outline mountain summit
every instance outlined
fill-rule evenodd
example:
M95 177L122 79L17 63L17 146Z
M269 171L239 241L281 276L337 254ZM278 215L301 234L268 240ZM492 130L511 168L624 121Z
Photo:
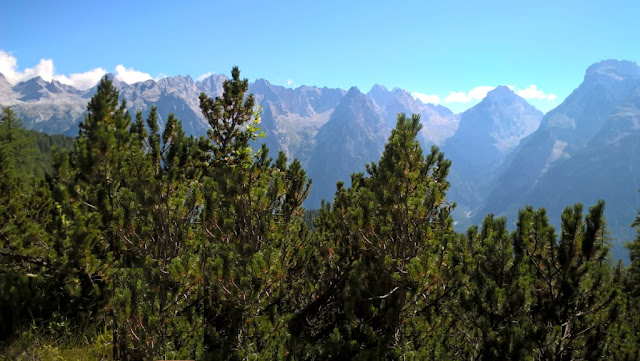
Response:
M632 228L628 226L633 221L640 199L637 190L640 185L640 167L636 166L640 155L640 67L630 61L606 60L589 66L582 83L557 107L545 115L538 129L523 140L504 163L483 208L472 218L471 223L477 222L488 213L515 217L517 209L526 204L547 207L550 219L560 219L559 214L564 206L578 201L590 206L600 199L607 200L605 211L612 235L619 240L630 239ZM622 248L618 247L616 256L622 256Z
M518 145L521 139L535 131L544 114L528 103L506 86L498 86L487 94L480 103L461 114L459 126L455 134L444 143L443 150L446 156L452 160L451 173L451 187L448 197L460 203L460 211L466 212L480 206L494 179L496 169Z
M337 180L350 184L350 174L359 171L364 171L365 165L378 159L382 153L388 133L388 128L383 117L376 110L375 105L370 98L360 92L358 88L352 86L336 107L328 121L320 128L315 138L316 146L310 158L309 176L315 181L307 203L310 208L318 208L322 199L330 199L334 192Z

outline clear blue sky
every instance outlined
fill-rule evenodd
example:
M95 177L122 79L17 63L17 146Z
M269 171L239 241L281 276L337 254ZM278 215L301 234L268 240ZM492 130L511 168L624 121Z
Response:
M478 99L462 102L472 89L483 86L510 85L521 91L529 88L529 101L545 112L556 106L581 82L587 67L597 61L612 58L640 61L640 1L414 1L189 1L50 1L8 0L0 6L0 50L17 61L16 74L36 66L43 59L50 59L58 75L87 72L98 67L113 73L118 65L158 77L164 75L190 74L194 78L208 72L228 74L232 66L239 65L243 76L252 80L262 77L276 84L293 86L310 85L346 88L357 86L365 93L375 83L439 97L440 103L457 111L470 107ZM545 99L532 98L530 85L535 85ZM445 101L452 92L464 92Z

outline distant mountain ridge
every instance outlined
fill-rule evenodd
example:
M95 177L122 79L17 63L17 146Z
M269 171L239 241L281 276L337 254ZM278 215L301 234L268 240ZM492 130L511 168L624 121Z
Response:
M504 161L485 205L472 215L468 224L476 224L488 213L508 216L515 219L517 209L527 204L547 208L551 220L558 220L563 207L578 201L590 207L599 199L607 200L605 215L608 219L612 237L619 241L632 240L633 230L630 226L640 205L640 112L640 67L629 61L606 60L588 67L582 84L557 107L544 116L537 130L522 140L511 156ZM622 258L623 250L619 244L613 253Z
M336 188L336 181L341 180L350 186L350 174L359 171L364 172L365 165L379 159L390 131L390 128L381 114L377 112L373 101L355 87L352 87L336 107L328 121L320 128L314 138L316 145L311 155L308 171L317 192L310 194L307 202L311 208L317 208L320 204L321 199L331 199L325 195L332 195Z
M441 105L426 104L410 95L408 92L399 88L395 88L390 91L383 86L375 84L366 95L372 100L378 108L380 114L391 128L395 126L397 114L403 112L407 114L416 114L420 115L422 119L428 119L428 122L423 122L422 136L424 144L428 143L440 145L447 139L454 135L458 127L458 117L453 114L451 110Z
M407 92L397 88L390 91L377 84L365 95L356 88L349 90L301 86L294 89L272 84L265 79L256 79L249 87L261 109L261 127L267 136L259 141L265 142L274 156L281 150L289 156L299 158L306 170L317 178L306 206L317 207L322 199L331 199L337 180L348 181L351 172L364 169L363 160L372 161L378 158L399 112L421 114L423 129L421 142L425 145L440 144L457 130L458 119L450 110L440 105L425 104L415 99ZM38 77L12 86L0 73L0 106L11 106L27 128L53 134L77 135L79 123L83 120L87 102L96 91L95 87L82 91L55 81L48 82ZM209 127L200 113L198 97L201 92L213 97L221 95L225 75L211 75L196 82L189 76L177 76L128 84L118 80L113 74L109 74L131 112L142 111L145 116L154 105L158 108L159 122L163 126L166 115L173 113L181 120L186 134L204 135ZM330 163L323 163L322 157L331 155ZM328 184L323 192L320 179Z
M565 206L577 202L592 205L599 199L607 200L606 212L612 236L620 241L629 240L633 230L629 226L640 204L640 165L640 69L634 62L607 60L588 67L583 81L561 105L544 115L507 87L500 86L489 92L481 102L461 114L454 114L442 105L424 104L404 90L375 85L365 94L355 87L348 90L302 86L293 89L272 84L264 78L252 82L249 89L261 109L261 127L267 136L259 141L267 144L273 157L280 150L300 160L314 183L305 207L317 208L323 198L331 201L337 180L349 184L351 172L363 171L366 163L377 160L400 112L421 115L423 128L420 141L424 147L438 144L452 162L448 199L459 203L454 217L459 232L472 224L480 224L486 214L505 215L512 225L518 210L528 204L547 208L552 221L560 219L559 214ZM12 107L28 128L51 133L77 134L77 123L83 120L86 104L96 89L81 91L55 81L47 82L38 77L12 86L0 73L0 105ZM161 117L173 112L182 122L187 134L204 134L208 126L200 115L198 96L201 91L213 97L221 94L225 75L212 75L197 82L187 75L129 84L113 79L132 112L139 110L146 114L152 105L157 106ZM614 252L615 257L624 257L619 243Z
M485 197L495 181L498 168L517 146L521 139L535 131L538 127L543 116L542 112L538 110L506 86L498 86L493 90L478 104L459 115L460 121L459 126L455 134L446 140L442 148L447 158L452 159L452 165L450 177L451 187L448 197L459 203L457 211L466 213L481 206L486 199Z

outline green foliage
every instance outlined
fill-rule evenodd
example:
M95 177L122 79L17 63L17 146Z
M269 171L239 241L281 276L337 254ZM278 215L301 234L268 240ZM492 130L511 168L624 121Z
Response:
M36 161L31 168L32 169L31 173L38 179L44 178L46 175L50 175L53 171L54 155L58 152L69 153L73 148L74 142L74 138L68 136L57 134L50 135L33 131L29 131L31 137L35 138L35 142L39 151L36 157Z
M536 328L532 336L537 344L534 354L547 359L560 360L582 358L593 359L605 354L607 345L602 339L611 323L616 319L617 309L616 297L617 293L612 283L611 268L607 262L608 246L604 241L605 225L603 216L604 204L602 201L589 209L589 213L583 218L581 204L566 208L562 215L561 236L556 240L553 228L548 225L544 210L534 212L530 207L519 213L518 228L514 234L515 257L530 263L534 279L534 305L532 309L532 320Z
M630 266L625 270L619 263L614 274L614 279L622 295L619 304L619 322L613 325L613 330L608 336L608 340L611 345L612 354L616 360L637 360L640 356L640 313L640 212L639 212L632 226L637 228L637 236L633 241L627 244L630 256Z
M0 342L10 336L28 316L35 317L46 316L51 310L46 305L41 306L48 296L55 295L49 283L54 276L51 271L52 262L55 257L52 253L52 240L45 227L49 219L49 213L52 207L47 189L37 182L30 173L31 168L35 162L36 149L32 140L10 108L4 108L0 122Z
M133 122L110 79L103 78L89 104L77 138L72 140L25 131L9 108L4 108L0 125L0 354L9 359L202 359L211 360L270 359L355 359L546 360L637 359L640 330L640 236L630 244L631 266L609 266L602 201L584 213L580 204L565 209L559 234L549 225L545 210L528 207L520 211L515 231L508 233L505 219L487 216L481 227L471 227L464 235L453 232L447 177L451 163L435 146L424 155L417 139L421 128L419 117L400 114L379 161L366 166L366 173L353 174L349 188L338 182L334 199L311 212L301 208L312 184L298 160L289 161L283 152L273 159L265 146L255 151L249 146L260 136L259 109L237 67L233 69L222 96L212 99L201 93L200 107L211 128L206 137L185 137L180 121L169 113L162 128L155 106L145 119L138 111ZM640 233L640 213L635 224Z
M460 359L488 360L530 360L531 351L535 345L531 337L533 326L529 316L533 299L531 290L532 278L529 272L529 265L520 258L515 258L512 243L506 228L506 220L488 215L479 231L477 227L470 227L462 241L460 253L465 255L461 273L464 275L464 287L459 288L458 307L453 311L462 317L457 326L457 331L463 341L460 345L464 356Z
M446 178L450 164L435 147L425 158L416 139L421 127L418 115L408 118L401 113L380 161L367 167L369 178L357 173L352 176L352 187L347 189L339 182L333 204L324 204L314 224L314 247L312 261L307 263L307 273L311 274L310 283L299 293L304 307L295 314L291 322L293 334L297 335L296 351L302 357L343 359L380 357L392 358L418 351L426 344L425 333L439 321L435 310L456 286L449 272L454 261L448 247L454 236L450 214L451 206L445 202L444 195L448 186Z
M248 143L257 137L258 114L253 110L253 95L243 98L248 86L247 80L240 80L238 68L233 68L232 79L224 82L225 95L213 100L202 94L200 98L201 108L211 127L205 149L211 154L204 162L211 165L203 170L203 187L204 203L201 218L203 239L202 256L204 315L204 346L206 359L282 358L286 356L285 343L288 337L286 325L287 315L285 311L292 306L290 287L297 279L300 266L297 252L306 238L301 206L309 191L310 184L297 159L290 164L282 152L274 163L265 147L254 154Z

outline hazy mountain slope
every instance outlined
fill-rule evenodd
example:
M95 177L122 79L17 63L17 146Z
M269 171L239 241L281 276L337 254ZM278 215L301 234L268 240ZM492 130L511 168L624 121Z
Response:
M318 208L322 199L332 200L337 181L344 181L346 185L350 185L350 175L355 172L364 170L366 164L379 159L388 135L388 127L383 119L377 111L372 101L353 86L348 92L334 110L330 118L319 130L315 137L316 145L311 155L309 162L308 174L313 180L312 190L305 204L310 208Z
M475 208L479 207L485 200L495 180L495 171L519 143L521 139L536 130L544 114L538 110L505 86L500 86L491 91L487 95L480 103L461 114L459 127L454 135L446 141L442 148L447 158L452 159L452 164L450 176L451 187L447 197L458 203L458 218L464 218L466 213Z
M588 206L601 198L608 202L605 213L608 219L612 235L620 240L630 233L629 225L637 211L639 200L637 191L640 186L640 174L638 169L639 119L640 68L633 62L608 60L593 65L587 70L583 83L560 105L544 117L538 130L525 138L507 161L484 207L472 217L471 223L477 223L488 213L508 216L515 220L516 210L527 204L546 207L553 221L558 223L558 215L566 205L581 202Z
M415 114L420 114L423 127L421 132L422 136L421 143L426 146L433 144L440 145L448 138L452 136L458 127L458 118L447 108L441 105L425 104L421 101L414 98L407 92L399 88L395 88L391 91L380 85L374 85L367 95L376 105L380 114L390 128L392 128L396 125L397 114L404 113L408 115Z
M309 166L308 162L315 145L314 138L320 128L328 121L331 114L346 92L340 89L319 88L308 86L304 86L294 89L274 85L263 79L259 79L250 85L250 92L254 94L256 101L261 107L261 121L260 126L267 136L258 142L265 142L274 156L282 149L289 157L297 157L305 167Z
M48 82L38 77L19 83L9 88L3 77L0 81L2 92L0 99L0 106L12 106L17 116L21 118L26 128L48 133L59 133L72 134L77 133L77 124L82 120L88 99L86 93L60 83L56 81Z

